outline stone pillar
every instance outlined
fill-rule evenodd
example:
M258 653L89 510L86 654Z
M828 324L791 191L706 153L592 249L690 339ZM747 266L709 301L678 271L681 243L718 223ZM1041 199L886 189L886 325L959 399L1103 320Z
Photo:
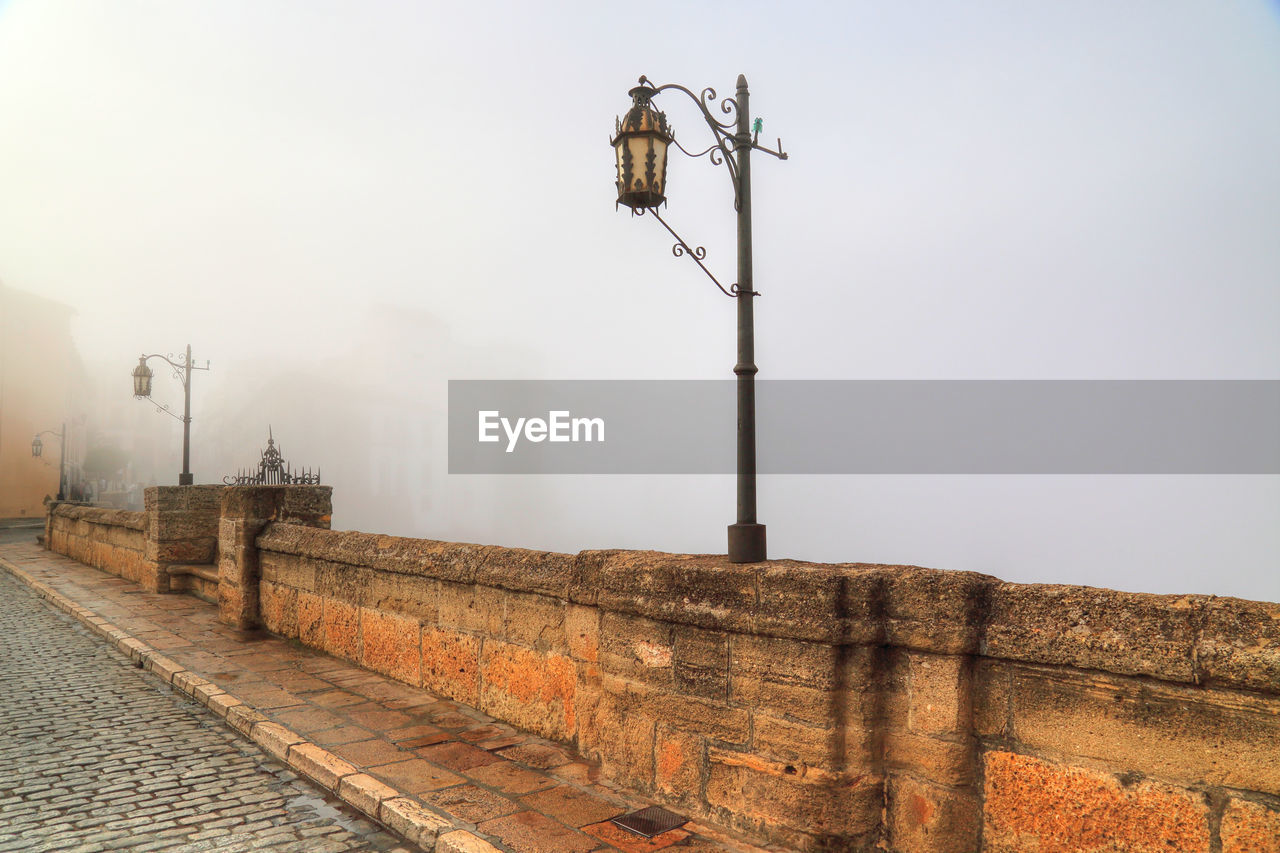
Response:
M330 527L332 486L289 485L285 486L226 486L221 505L221 516L218 526L219 559L218 564L219 581L218 598L220 622L243 630L251 630L260 626L259 563L256 539L267 523L278 522L325 528Z
M227 487L219 485L150 486L145 490L146 540L139 582L148 592L170 592L168 566L176 564L212 564L216 562L218 545L218 523L222 492Z

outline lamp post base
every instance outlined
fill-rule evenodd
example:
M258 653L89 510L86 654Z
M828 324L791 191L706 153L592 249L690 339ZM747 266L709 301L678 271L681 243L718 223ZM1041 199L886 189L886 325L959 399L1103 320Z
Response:
M194 476L190 473L183 473L179 475L179 485L193 485L194 481Z
M766 526L758 523L736 523L728 526L728 556L731 563L751 563L766 561Z

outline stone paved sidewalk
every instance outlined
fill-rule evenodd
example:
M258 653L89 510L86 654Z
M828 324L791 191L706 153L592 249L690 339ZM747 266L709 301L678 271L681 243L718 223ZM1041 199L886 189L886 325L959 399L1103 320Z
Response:
M151 676L141 675L127 661L73 620L51 608L9 574L0 571L0 767L0 851L187 851L217 850L226 853L260 850L300 853L405 850L403 843L331 796L326 798L198 707Z
M449 853L587 853L591 851L734 851L752 853L759 850L695 821L650 840L618 829L608 819L648 804L602 783L596 766L561 746L504 725L476 710L278 638L241 634L217 622L215 607L186 595L148 595L134 584L31 545L0 545L0 565L30 584L215 713L277 757L423 847Z

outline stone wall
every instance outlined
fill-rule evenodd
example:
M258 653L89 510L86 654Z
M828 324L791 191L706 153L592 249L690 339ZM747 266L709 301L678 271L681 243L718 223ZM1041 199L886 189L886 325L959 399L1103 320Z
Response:
M617 551L559 554L331 531L273 522L258 536L261 618L269 630L463 702L523 728L579 746L611 778L686 814L706 817L794 849L914 853L1130 851L1280 852L1280 605L1200 596L1154 596L1078 587L1008 585L988 576L901 566L807 564L787 561L735 566L723 558Z
M90 507L67 503L56 502L50 506L46 519L45 538L46 547L84 563L138 583L143 583L148 573L145 557L146 517L144 513Z
M575 746L601 763L606 776L690 816L705 817L791 849L912 853L1098 853L1120 849L1140 853L1280 853L1280 604L1196 596L1154 596L1079 587L1005 584L990 576L900 566L785 562L738 566L718 557L615 551L560 554L330 531L328 487L163 487L148 491L143 514L57 504L47 519L46 542L55 550L158 591L170 591L169 572L194 563L215 580L221 619L243 629L258 626L476 707L517 726Z

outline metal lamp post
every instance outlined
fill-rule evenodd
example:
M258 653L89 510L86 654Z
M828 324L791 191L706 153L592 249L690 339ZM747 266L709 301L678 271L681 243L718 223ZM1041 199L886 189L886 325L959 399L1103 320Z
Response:
M672 254L691 257L725 295L736 298L738 323L737 360L733 370L737 378L737 521L728 527L728 557L734 563L751 563L766 560L765 526L758 523L756 505L756 454L754 377L758 370L754 360L753 297L761 295L753 289L752 258L750 152L756 149L786 161L779 138L777 151L757 144L762 122L757 118L752 129L749 114L749 91L744 74L737 77L736 97L720 100L719 109L729 120L719 121L708 108L716 103L716 91L708 86L698 95L675 83L655 87L644 75L629 93L634 102L625 117L616 121L616 134L612 141L617 155L617 204L628 206L635 215L652 214L677 240ZM737 214L737 282L724 288L703 262L707 254L703 246L690 247L658 213L659 206L665 204L667 154L670 143L691 158L706 156L714 165L724 164L730 175ZM697 104L713 137L713 145L698 153L691 153L677 141L664 113L653 109L652 98L667 90L681 91Z
M146 363L150 358L160 358L169 364L175 377L182 383L184 390L184 415L180 417L170 411L167 405L162 406L153 402L158 411L162 411L180 420L184 424L183 445L183 467L179 479L179 485L193 485L193 476L190 471L191 376L191 370L209 370L209 361L202 367L195 365L192 360L191 346L187 344L185 356L178 356L178 361L174 360L172 353L167 356L158 354L140 356L139 362L132 372L134 396L139 399L151 397L153 372Z
M65 421L62 425L62 431L45 430L36 434L32 442L32 457L37 458L42 457L43 447L41 436L48 434L61 438L59 472L59 484L57 496L58 501L66 500L66 426Z

